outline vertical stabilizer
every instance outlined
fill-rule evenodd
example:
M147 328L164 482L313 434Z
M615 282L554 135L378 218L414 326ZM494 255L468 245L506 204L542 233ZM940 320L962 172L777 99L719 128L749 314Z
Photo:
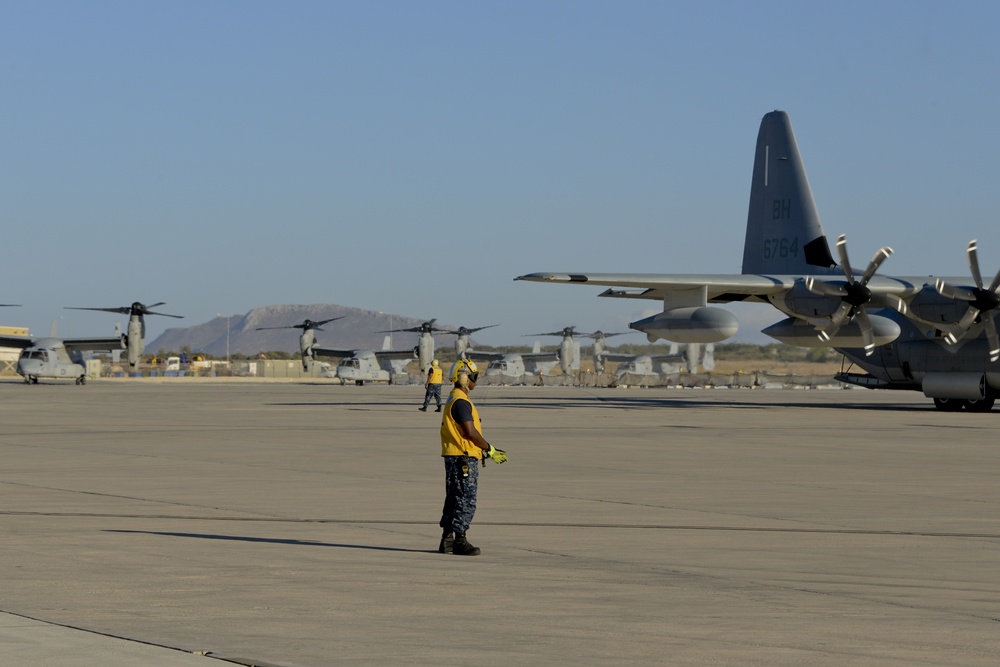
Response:
M773 111L764 116L758 134L752 181L742 269L742 274L826 274L835 266L822 227L788 115L782 111Z

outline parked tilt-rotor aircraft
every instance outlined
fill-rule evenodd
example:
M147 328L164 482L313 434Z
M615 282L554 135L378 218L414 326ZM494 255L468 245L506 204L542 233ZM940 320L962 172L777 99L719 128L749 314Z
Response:
M660 338L678 342L720 342L735 334L739 325L733 313L707 304L740 301L769 303L790 317L765 329L764 333L782 342L805 347L832 346L868 373L840 372L837 377L842 381L870 388L921 390L942 410L990 411L1000 391L1000 344L994 319L999 302L1000 273L985 287L980 273L974 240L966 249L973 278L886 277L875 274L892 249L880 248L860 277L853 272L843 235L836 244L840 265L835 264L822 228L788 116L783 110L765 114L758 134L741 274L622 274L537 272L520 276L516 280L610 286L601 296L661 300L664 312L629 324L653 341Z
M37 383L39 379L74 379L77 384L86 384L86 371L82 352L99 351L127 350L129 366L135 368L144 349L145 324L143 315L160 315L178 318L183 317L154 312L148 309L165 304L161 302L147 306L135 301L131 306L115 308L69 308L84 310L96 310L130 315L127 335L118 334L107 338L83 338L61 339L54 335L44 338L36 338L16 336L0 336L0 346L22 348L16 369L27 383Z
M340 359L336 371L336 377L340 379L342 385L351 380L360 387L366 381L382 381L392 383L395 375L404 373L407 365L416 358L413 350L390 350L391 336L385 336L382 350L350 350L329 348L313 345L311 349L315 358L327 357Z
M310 372L314 359L313 348L316 344L315 331L323 331L322 325L345 317L341 316L319 321L313 321L307 318L300 324L272 327L257 327L255 331L291 328L303 329L300 338L300 352L304 372Z
M456 333L453 331L439 328L435 326L436 318L425 322L416 327L386 330L375 332L380 333L413 332L421 334L417 345L414 350L418 359L421 373L426 374L431 365L434 355L435 345L433 335L435 333Z

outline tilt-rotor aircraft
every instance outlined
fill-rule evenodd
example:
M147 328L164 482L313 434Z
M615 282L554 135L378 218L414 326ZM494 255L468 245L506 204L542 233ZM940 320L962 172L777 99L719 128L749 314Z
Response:
M921 390L940 410L990 411L1000 391L1000 344L994 319L999 301L1000 273L985 287L980 273L975 240L966 247L972 278L890 277L876 274L893 250L887 247L878 250L862 274L856 274L849 260L844 236L835 244L840 264L834 262L816 207L787 113L777 110L764 116L758 133L741 274L530 273L514 280L612 287L600 296L659 300L664 312L629 324L631 328L644 332L651 342L661 338L681 343L723 341L736 333L739 324L733 313L707 304L750 302L768 303L790 316L763 331L781 342L804 347L832 347L867 373L841 372L836 376L840 381L875 389Z
M416 358L413 350L390 350L391 337L387 335L384 339L382 350L368 350L327 348L316 345L312 345L312 353L315 358L334 358L339 360L336 370L336 377L340 380L342 385L352 380L358 386L363 386L365 381L385 382L392 384L396 376L405 373L406 366Z
M438 333L454 334L459 332L436 327L436 318L425 322L415 327L379 331L375 333L390 333L406 332L421 333L417 344L414 348L414 353L418 359L421 373L426 374L434 358L435 346L433 334Z
M316 344L315 331L323 331L321 326L330 322L343 318L345 316L341 316L319 321L313 321L309 319L305 319L302 323L292 325L272 327L257 327L255 331L282 329L291 329L295 328L302 329L302 333L299 341L301 358L304 372L310 372L315 358L313 349Z
M460 326L456 331L446 330L442 333L453 334L457 336L455 346L456 359L462 359L467 358L467 353L472 350L470 339L470 335L481 330L498 326L497 324L471 328Z
M178 318L183 317L154 312L149 309L165 304L161 302L147 306L135 301L131 306L115 308L68 308L83 310L93 310L130 315L127 334L104 338L71 338L61 339L54 336L43 338L12 336L0 336L0 346L22 348L16 370L24 379L26 383L37 384L39 379L73 379L79 384L86 384L86 365L83 358L83 352L126 350L129 366L135 368L144 350L145 323L143 315L159 315Z

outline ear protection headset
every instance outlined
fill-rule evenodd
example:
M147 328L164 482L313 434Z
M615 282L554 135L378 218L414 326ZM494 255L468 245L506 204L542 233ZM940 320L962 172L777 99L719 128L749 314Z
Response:
M474 383L478 381L478 368L473 361L466 359L459 359L453 365L450 372L451 381L464 389L467 387L470 381Z

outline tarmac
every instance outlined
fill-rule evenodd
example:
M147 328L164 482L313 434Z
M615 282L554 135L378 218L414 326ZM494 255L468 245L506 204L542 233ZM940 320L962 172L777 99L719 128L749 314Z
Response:
M443 483L438 434L440 414L418 412L422 386L342 386L326 383L214 383L178 378L35 385L0 381L0 499L0 665L211 667L226 664L270 666L380 665L887 665L994 666L1000 663L1000 414L942 413L920 394L858 390L593 389L554 387L479 387L474 393L489 441L509 454L507 465L487 464L480 476L479 508L469 536L481 557L437 554Z

